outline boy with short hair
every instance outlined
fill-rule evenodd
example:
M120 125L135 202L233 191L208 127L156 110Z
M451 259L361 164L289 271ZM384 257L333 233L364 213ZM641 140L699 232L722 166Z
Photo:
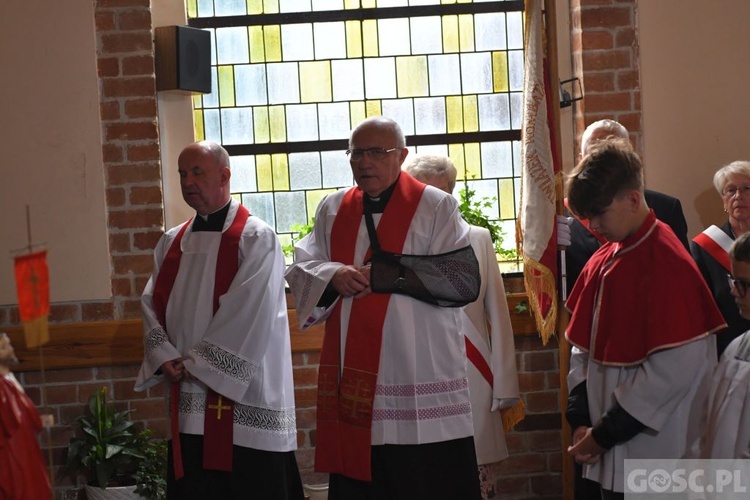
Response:
M573 313L565 336L573 346L568 381L570 391L566 416L574 430L573 445L568 450L584 467L584 476L600 484L603 499L624 497L624 460L631 458L681 458L698 434L698 426L715 362L715 339L711 334L726 325L691 257L669 227L658 221L644 200L642 162L625 140L606 140L594 146L572 172L568 185L568 204L576 215L589 220L592 229L608 240L586 264L566 304Z

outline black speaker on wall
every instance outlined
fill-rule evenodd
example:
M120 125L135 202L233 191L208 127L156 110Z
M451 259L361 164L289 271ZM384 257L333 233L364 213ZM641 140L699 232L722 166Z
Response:
M157 91L180 91L188 93L211 93L211 54L210 33L201 29L184 26L165 26L155 28L155 55L156 83Z

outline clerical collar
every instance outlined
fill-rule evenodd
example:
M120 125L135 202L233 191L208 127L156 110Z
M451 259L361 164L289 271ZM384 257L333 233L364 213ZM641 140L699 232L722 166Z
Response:
M365 193L363 199L366 207L370 213L383 213L388 202L395 189L396 184L398 181L398 177L397 180L385 190L376 198L371 197Z
M206 216L197 214L194 220L192 230L194 232L206 231L209 232L221 232L223 228L231 203L231 199L224 207Z

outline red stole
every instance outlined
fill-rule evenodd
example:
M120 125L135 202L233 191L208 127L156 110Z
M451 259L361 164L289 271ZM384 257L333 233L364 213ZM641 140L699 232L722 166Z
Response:
M378 372L384 323L391 295L371 293L363 298L353 299L348 326L343 371L340 376L341 314L341 300L337 303L326 323L318 379L317 424L317 441L315 459L315 471L337 473L363 481L371 481L371 432L373 403ZM402 171L376 230L382 250L400 253L425 186L406 173ZM363 215L363 192L355 186L346 193L333 223L330 246L332 261L353 266L358 232Z
M204 434L203 467L208 469L232 471L233 419L233 402L218 395L209 388L206 403L204 425ZM228 229L222 234L217 258L213 302L214 315L219 308L219 297L226 293L239 267L238 257L240 239L249 215L248 209L239 204L236 216ZM180 230L170 246L164 259L155 283L153 297L154 309L160 324L167 330L166 315L167 305L179 268L182 255L181 241L185 231L192 223L192 217ZM173 459L175 478L179 479L184 475L179 434L178 409L180 389L178 381L170 386L170 421L173 444Z
M703 278L692 259L669 227L656 219L653 210L640 228L621 243L606 243L589 260L576 283L566 304L567 308L573 311L565 337L574 345L589 353L593 360L604 365L627 366L639 364L655 351L680 346L703 337L724 327L724 321Z

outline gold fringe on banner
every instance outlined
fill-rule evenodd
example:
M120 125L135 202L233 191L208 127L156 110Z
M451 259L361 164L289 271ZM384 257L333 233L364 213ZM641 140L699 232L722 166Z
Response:
M49 340L49 327L48 315L43 315L23 322L24 333L26 348L29 349L34 348L46 344Z
M509 408L500 411L504 431L506 434L525 418L525 406L521 398L517 403Z

